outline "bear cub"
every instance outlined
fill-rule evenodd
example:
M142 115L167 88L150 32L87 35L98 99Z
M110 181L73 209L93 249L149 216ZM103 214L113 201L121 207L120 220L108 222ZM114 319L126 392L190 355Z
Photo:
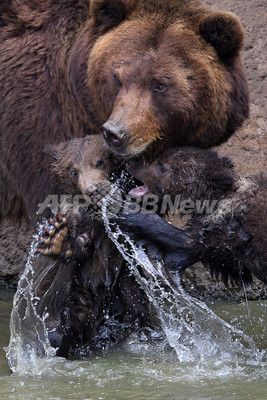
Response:
M47 145L44 149L50 163L50 176L51 186L57 194L57 199L62 199L56 203L54 208L52 203L51 208L55 215L56 209L60 213L54 220L50 220L51 230L46 229L48 238L43 241L45 248L43 253L46 255L53 255L57 256L61 253L63 241L69 231L76 244L72 243L71 246L77 250L77 244L91 240L88 235L90 231L94 231L93 227L98 225L95 221L100 211L101 201L104 196L109 192L111 185L109 178L116 167L116 163L110 151L106 145L101 135L96 135L83 138L77 138L55 145ZM69 250L65 255L71 255ZM77 251L74 257L78 257Z
M126 263L113 243L106 234L104 225L99 216L100 207L95 211L96 204L92 202L88 207L81 207L79 212L74 213L71 207L64 215L57 215L46 224L45 231L41 232L39 247L40 254L33 259L33 290L35 297L40 299L35 306L40 317L47 313L46 327L51 345L57 349L57 355L62 356L79 353L81 349L86 352L105 347L123 338L128 331L142 325L146 318L148 309L144 294L130 272ZM80 139L74 139L56 146L48 146L44 149L51 159L51 171L55 184L60 186L61 193L69 195L78 195L82 194L94 199L99 195L104 197L103 185L106 191L110 185L108 179L117 166L105 144L101 134Z
M155 160L149 164L144 164L139 161L131 162L128 169L134 177L144 183L143 187L132 190L130 194L136 196L149 192L158 196L159 204L163 203L167 196L173 200L171 204L175 204L175 197L179 196L180 200L187 200L191 206L191 217L181 230L168 223L156 213L146 212L125 215L117 221L121 228L137 239L143 239L147 245L153 244L169 269L182 271L195 262L201 261L211 269L217 276L221 276L227 285L229 277L237 283L250 281L253 275L267 284L267 237L266 233L267 219L266 199L267 195L267 176L260 174L254 176L242 178L236 175L231 159L219 156L215 151L184 147L166 150ZM198 203L208 202L214 206L210 209L192 207Z

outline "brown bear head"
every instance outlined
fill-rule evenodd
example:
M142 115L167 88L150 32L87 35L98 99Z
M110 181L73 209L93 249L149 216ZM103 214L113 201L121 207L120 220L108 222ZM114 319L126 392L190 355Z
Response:
M71 50L69 65L69 78L72 92L85 112L94 122L94 130L103 127L104 137L112 151L122 157L130 157L141 153L149 147L150 158L161 149L177 145L192 145L208 148L224 141L239 127L248 115L248 94L247 83L239 54L243 43L244 33L238 18L231 13L221 12L212 12L197 1L186 0L91 0L91 17Z

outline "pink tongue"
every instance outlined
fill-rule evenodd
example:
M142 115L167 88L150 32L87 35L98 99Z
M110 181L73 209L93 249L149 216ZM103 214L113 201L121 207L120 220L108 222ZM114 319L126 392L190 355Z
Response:
M141 197L148 193L148 189L147 186L139 186L141 187L137 187L131 190L129 193L130 196L139 197Z

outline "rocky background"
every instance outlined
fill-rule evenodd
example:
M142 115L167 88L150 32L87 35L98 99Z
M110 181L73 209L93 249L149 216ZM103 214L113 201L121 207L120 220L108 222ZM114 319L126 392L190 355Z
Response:
M246 40L243 52L243 57L247 72L251 96L251 113L250 118L239 132L226 143L218 148L219 153L232 158L240 175L250 175L262 171L267 172L267 102L267 53L266 49L267 25L267 0L223 0L219 1L211 0L203 0L203 2L215 10L222 10L234 12L241 20L246 32ZM7 287L14 286L23 270L26 262L32 236L25 225L15 227L5 223L0 226L0 287ZM251 299L267 298L267 287L255 280L254 284L245 289L233 287L225 288L224 284L216 282L216 280L211 278L209 273L200 263L186 271L183 281L186 289L194 296L203 297L211 296L237 299L247 297Z
M267 33L267 4L266 0L223 0L219 1L209 0L202 0L205 4L209 6L214 10L222 10L232 12L238 16L242 22L246 33L245 45L243 52L243 58L246 69L249 84L251 101L250 108L250 118L238 132L224 144L216 148L220 154L231 158L234 162L237 172L243 176L251 175L261 171L267 172L267 68L267 47L266 43ZM250 299L267 298L267 287L255 279L254 284L244 290L244 288L237 288L230 285L227 289L222 282L218 283L215 279L211 279L208 271L201 265L196 265L186 271L184 278L185 289L197 297L207 296L226 297L235 299L248 297Z

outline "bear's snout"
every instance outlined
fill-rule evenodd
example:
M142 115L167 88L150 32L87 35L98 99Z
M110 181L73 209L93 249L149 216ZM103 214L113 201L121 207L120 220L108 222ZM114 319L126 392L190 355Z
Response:
M122 126L113 122L109 120L102 126L104 138L109 146L109 147L113 148L117 148L122 147L125 143L127 139L127 134Z

